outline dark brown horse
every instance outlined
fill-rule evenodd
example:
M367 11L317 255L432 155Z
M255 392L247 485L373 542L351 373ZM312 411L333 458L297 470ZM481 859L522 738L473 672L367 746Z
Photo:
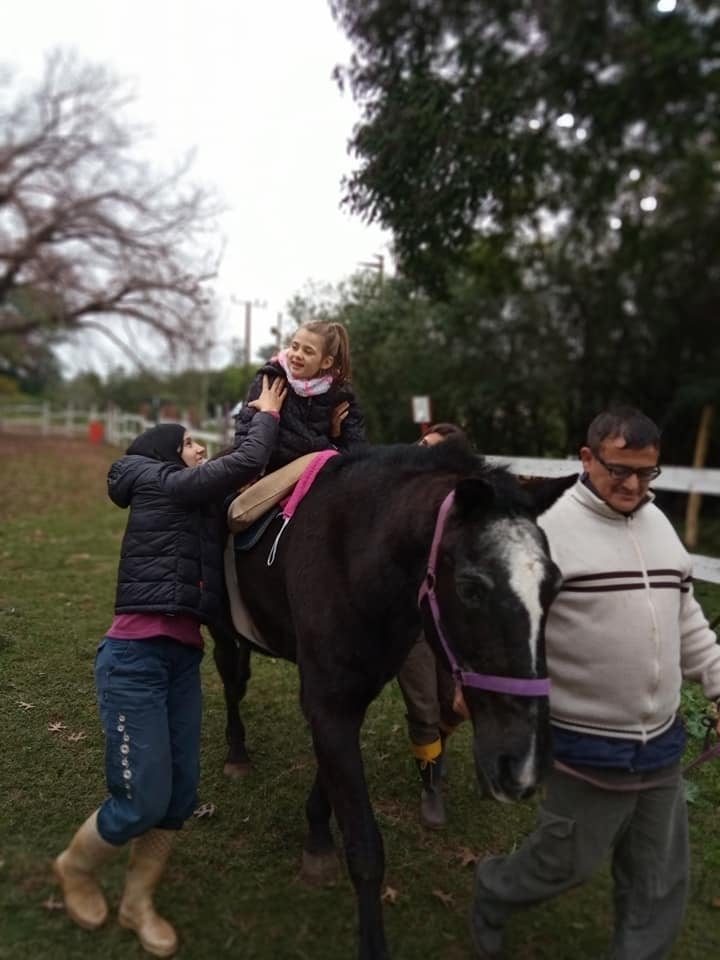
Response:
M333 458L324 467L279 540L273 564L266 564L282 520L273 520L252 552L237 554L237 572L252 618L275 655L296 662L301 676L301 706L310 726L317 760L316 777L306 804L308 826L303 855L304 871L318 876L336 859L329 821L333 812L342 833L347 866L356 891L359 915L359 955L362 960L385 960L387 955L380 898L384 869L383 846L366 786L358 735L368 706L397 671L422 629L454 670L474 729L474 761L479 782L498 799L513 800L530 795L551 760L543 631L545 616L558 576L535 518L568 485L566 480L523 489L514 476L446 443L431 448L404 446L371 449L368 453ZM248 677L249 646L228 631L216 631L216 659L227 691L229 762L245 762L244 732L237 708Z

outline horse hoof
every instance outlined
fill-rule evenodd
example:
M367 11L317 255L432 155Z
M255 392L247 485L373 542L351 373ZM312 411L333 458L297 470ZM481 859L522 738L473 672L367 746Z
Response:
M247 776L251 770L251 766L249 762L239 763L225 762L223 769L223 774L231 780L240 780Z
M303 849L301 871L300 875L304 882L312 886L333 886L340 880L340 865L337 854L334 850L312 855Z

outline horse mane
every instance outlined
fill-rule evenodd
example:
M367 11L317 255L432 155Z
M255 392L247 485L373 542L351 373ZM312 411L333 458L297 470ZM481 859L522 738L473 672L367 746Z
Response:
M411 444L375 445L329 460L324 468L323 473L350 473L361 472L366 479L373 474L385 476L388 471L404 476L428 475L428 477L446 474L451 476L457 481L468 478L484 480L493 487L496 504L503 510L532 509L532 499L508 467L488 464L482 455L474 453L468 446L446 442L427 447Z

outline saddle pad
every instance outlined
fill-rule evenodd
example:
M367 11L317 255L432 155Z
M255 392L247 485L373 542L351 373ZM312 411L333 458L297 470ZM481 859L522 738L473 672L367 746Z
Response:
M262 516L248 527L240 532L234 534L234 550L237 552L246 552L253 548L259 540L271 522L281 515L281 510L271 510L263 516Z
M227 524L230 531L236 534L246 529L267 511L290 495L305 470L318 454L307 454L292 461L285 466L264 476L241 493L232 501L227 511Z
M236 631L248 640L267 652L271 652L247 610L240 594L237 578L237 571L235 561L235 551L234 536L231 532L228 537L224 553L224 562L226 586L229 600L232 620Z

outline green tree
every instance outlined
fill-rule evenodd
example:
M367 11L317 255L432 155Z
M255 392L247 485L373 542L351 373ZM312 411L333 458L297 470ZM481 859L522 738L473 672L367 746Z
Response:
M560 0L552 4L498 0L369 0L364 4L332 0L333 13L355 46L350 63L336 72L359 102L363 116L351 141L358 167L346 183L346 200L355 211L392 231L401 271L438 301L450 304L460 290L474 290L480 271L498 267L483 245L492 240L513 265L514 288L501 291L502 309L482 310L485 321L466 334L500 359L511 343L514 362L495 367L511 378L502 392L501 409L533 407L547 391L556 397L536 428L552 433L559 410L573 448L596 408L617 400L637 402L675 433L665 452L687 461L693 435L678 420L718 397L720 271L717 266L720 201L717 185L720 21L712 3L688 0L670 14L634 0ZM560 358L551 363L546 377L526 357L549 358L540 336L551 337Z

